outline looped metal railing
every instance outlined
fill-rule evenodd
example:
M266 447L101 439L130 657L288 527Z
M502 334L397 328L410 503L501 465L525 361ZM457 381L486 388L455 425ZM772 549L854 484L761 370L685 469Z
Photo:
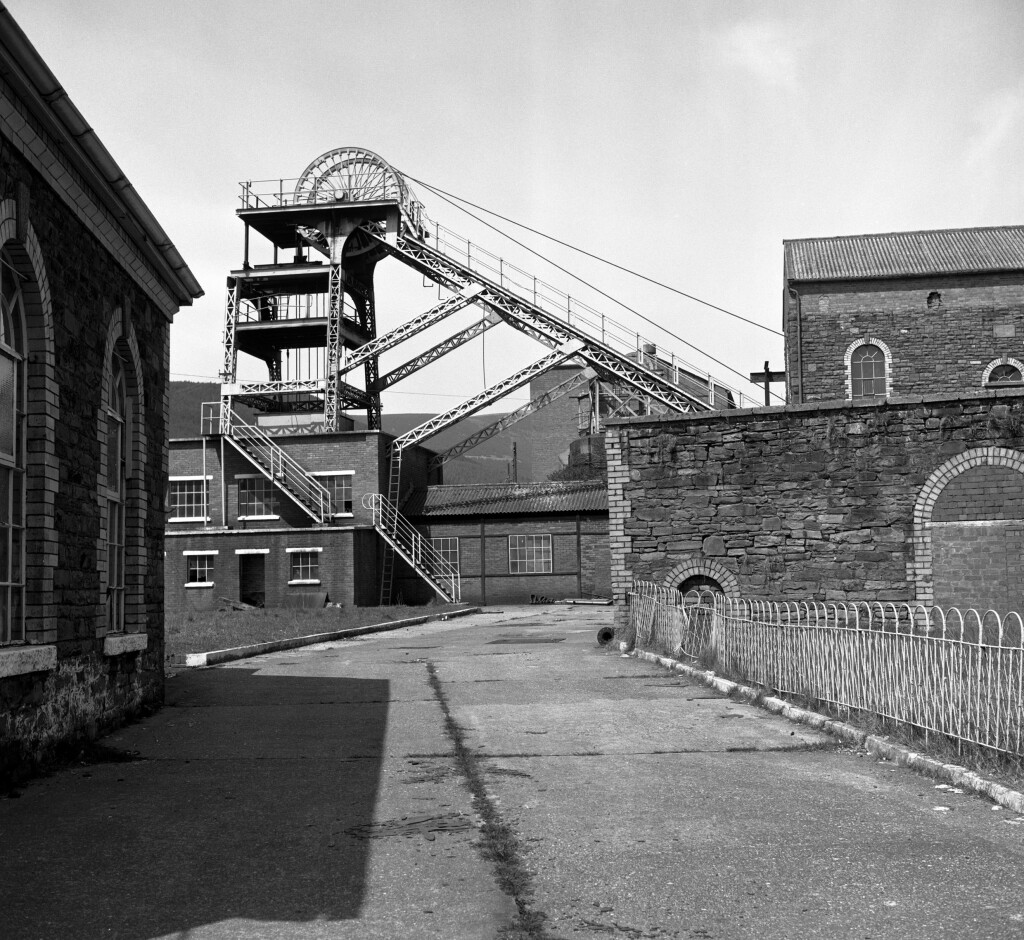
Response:
M648 582L635 582L629 596L630 620L638 646L683 653L766 688L847 709L867 713L956 740L1015 755L1024 755L1024 623L1019 613L941 608L905 603L870 603L772 602L715 596L696 599Z
M461 582L458 568L450 564L433 546L398 510L390 500L382 494L368 493L362 497L362 506L371 512L374 526L402 558L430 583L434 590L451 603L458 602L461 597Z

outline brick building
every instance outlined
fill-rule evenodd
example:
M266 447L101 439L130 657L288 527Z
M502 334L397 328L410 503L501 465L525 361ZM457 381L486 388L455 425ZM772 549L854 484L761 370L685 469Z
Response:
M1024 527L1024 334L1024 226L786 241L784 319L789 400L788 406L612 423L608 431L610 528L614 596L621 604L633 577L675 587L710 586L737 596L798 600L885 600L1006 610L1024 608L1020 577Z
M171 441L169 477L169 511L166 533L166 605L169 616L217 606L224 598L267 607L330 603L371 607L379 602L380 541L373 528L371 512L363 505L363 495L379 492L387 483L388 450L394 437L379 431L349 431L275 436L276 444L330 491L333 513L326 524L312 517L287 489L274 485L249 458L218 433ZM431 452L417 446L405 454L403 471L407 494L431 480L428 463ZM431 594L424 583L424 602Z
M520 603L539 598L556 599L607 596L610 568L608 541L607 489L603 481L435 486L416 492L404 511L460 571L463 600L479 604ZM404 591L419 589L413 580L401 582Z
M166 391L171 317L203 292L173 245L7 11L0 8L0 504L0 775L16 774L63 744L116 723L163 698L163 496L166 467Z

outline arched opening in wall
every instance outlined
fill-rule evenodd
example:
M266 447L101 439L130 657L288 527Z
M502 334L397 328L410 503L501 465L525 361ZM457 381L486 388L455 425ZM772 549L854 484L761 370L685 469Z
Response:
M937 495L929 524L931 538L934 603L940 607L975 608L981 610L1024 611L1024 473L1015 467L985 463L970 467L951 479Z
M686 595L692 593L701 593L705 592L719 594L724 594L725 592L720 582L716 579L707 575L699 574L695 574L686 578L679 584L678 589L682 594Z

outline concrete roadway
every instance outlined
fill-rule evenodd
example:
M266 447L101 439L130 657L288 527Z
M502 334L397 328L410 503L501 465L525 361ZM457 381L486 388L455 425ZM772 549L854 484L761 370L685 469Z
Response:
M596 631L611 619L609 608L531 607L497 611L180 674L168 682L168 705L158 714L104 739L114 760L69 769L28 784L17 799L0 799L0 937L17 938L485 938L852 938L1024 938L1024 820L979 798L934 788L934 783L648 664L595 646ZM533 918L532 932L509 932L517 905L498 888L466 780L485 790L496 821L515 833L509 864L523 876L519 898ZM465 759L459 760L445 726L446 708L462 730Z

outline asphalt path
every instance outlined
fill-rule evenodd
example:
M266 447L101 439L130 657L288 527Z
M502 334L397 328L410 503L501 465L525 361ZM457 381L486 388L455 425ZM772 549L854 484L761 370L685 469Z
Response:
M108 760L67 769L28 784L16 798L0 799L0 936L7 938L500 938L845 938L1024 937L1024 820L976 796L961 794L663 669L597 646L596 632L611 619L610 608L556 606L505 609L177 674L168 681L168 703L161 711L104 739Z

